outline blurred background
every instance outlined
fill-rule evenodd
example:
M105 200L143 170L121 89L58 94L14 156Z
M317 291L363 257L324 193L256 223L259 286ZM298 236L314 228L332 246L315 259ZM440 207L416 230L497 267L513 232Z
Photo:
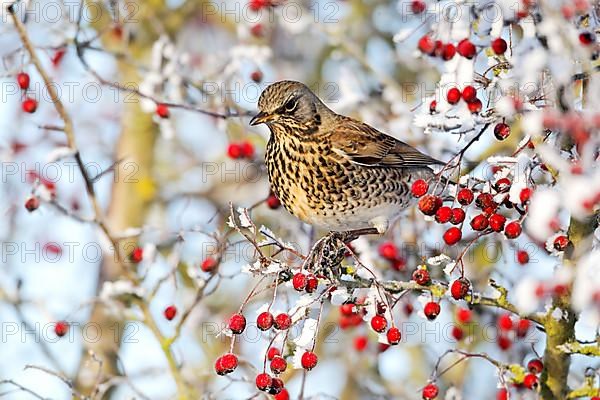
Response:
M426 2L397 0L237 1L158 0L138 1L31 1L14 4L39 61L72 122L73 143L68 140L68 130L6 7L13 2L3 1L0 42L2 57L0 119L1 192L0 335L0 395L12 399L44 398L67 399L78 393L112 399L185 397L181 390L189 382L191 398L240 399L264 396L253 385L274 335L256 329L255 318L273 298L272 278L246 272L259 259L254 245L226 224L232 209L251 208L251 220L304 255L320 234L289 215L271 196L262 158L269 133L266 127L249 127L260 93L269 83L288 78L306 83L334 111L360 119L443 161L450 160L485 123L517 112L505 100L519 91L529 110L549 106L553 99L532 100L554 82L558 85L578 70L570 61L589 60L589 50L577 46L579 23L563 18L560 2L540 2L539 9L527 2ZM441 315L432 323L423 317L422 306L429 296L408 292L400 298L392 314L404 337L399 346L387 347L362 319L347 319L334 299L324 304L316 343L319 365L308 374L292 367L293 349L288 348L288 369L282 376L290 397L361 399L389 398L418 399L442 354L450 348L485 353L502 362L520 364L544 352L544 332L497 308L468 308L466 303L443 299ZM489 295L488 278L512 289L508 298L528 313L544 309L543 282L553 280L560 260L544 248L544 241L525 235L514 241L488 235L470 247L463 261L472 284ZM378 278L408 281L416 266L443 252L455 258L463 248L445 249L441 238L445 229L410 208L384 237L361 238L352 246ZM446 399L494 398L500 381L496 368L484 359L472 358L449 369L437 379ZM483 181L495 179L490 156L511 156L532 131L542 132L540 120L515 123L511 137L501 143L489 132L466 152L461 173ZM231 339L224 331L228 318L242 307L249 326L234 344L241 366L232 374L221 378L214 373L215 358L229 351ZM474 59L456 55L448 59L422 54L420 39L430 32L446 44L471 38L480 52ZM464 85L474 81L484 110L472 114L464 104L452 114L445 98L448 84ZM580 84L566 91L575 108L597 104L597 79L590 79L585 92ZM582 315L576 327L578 339L595 340L599 316L596 302ZM282 284L271 310L286 311L302 298L288 283ZM491 37L503 37L512 45L506 60L498 60L489 48ZM590 358L575 356L570 379L575 387L581 382ZM300 259L271 245L266 251L297 268ZM380 254L381 245L392 243L398 254L392 262ZM537 398L535 392L512 388L512 398ZM541 184L557 183L538 169L531 179ZM538 29L548 35L549 48L532 41ZM443 265L429 268L434 279L446 279ZM557 223L568 227L569 210L557 212ZM516 161L524 170L534 155L530 151ZM19 85L18 73L26 73L31 80L26 89ZM530 261L524 265L517 259L518 250L526 250ZM444 358L438 371L458 360L453 354ZM290 340L302 336L300 324L290 331ZM539 27L534 15L545 15L547 26ZM593 178L587 190L598 190L598 179ZM499 328L499 321L514 323L514 328ZM438 113L430 112L432 100L438 100ZM595 12L585 26L595 27ZM583 168L595 168L593 156ZM80 168L85 167L91 191Z

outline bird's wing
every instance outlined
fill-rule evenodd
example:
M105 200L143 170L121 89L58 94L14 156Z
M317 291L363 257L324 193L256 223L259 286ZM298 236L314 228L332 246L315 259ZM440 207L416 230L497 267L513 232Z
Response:
M334 151L348 158L351 162L365 166L380 167L415 168L424 167L435 164L443 164L442 162L422 153L413 147L379 131L366 124L349 118L343 120L335 129L335 133L330 137Z

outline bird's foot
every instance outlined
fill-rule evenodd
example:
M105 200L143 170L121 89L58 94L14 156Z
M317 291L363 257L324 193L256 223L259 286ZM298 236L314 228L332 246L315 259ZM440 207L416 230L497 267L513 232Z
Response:
M345 243L337 232L333 232L319 239L313 246L307 257L305 264L316 274L331 279L338 275L339 267L345 255Z
M347 249L346 244L358 238L359 236L367 234L378 234L377 228L366 228L357 230L342 232L331 232L317 241L311 250L306 261L312 268L315 273L324 275L327 278L332 279L339 276L341 263L345 257Z

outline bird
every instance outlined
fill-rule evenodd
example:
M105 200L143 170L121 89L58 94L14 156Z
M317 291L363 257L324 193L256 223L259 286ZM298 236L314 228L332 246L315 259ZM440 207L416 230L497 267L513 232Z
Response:
M273 192L288 212L309 225L332 232L353 232L357 234L383 234L398 215L413 202L410 189L415 180L432 178L434 173L430 166L443 163L421 152L413 147L358 120L338 114L329 108L302 82L283 80L271 84L262 91L258 101L258 113L250 121L250 125L266 124L271 133L266 147L265 162L270 184Z

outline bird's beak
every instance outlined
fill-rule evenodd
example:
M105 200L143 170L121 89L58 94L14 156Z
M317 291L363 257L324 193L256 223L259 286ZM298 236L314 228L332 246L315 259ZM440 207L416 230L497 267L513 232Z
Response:
M273 120L273 116L261 111L250 120L250 125L254 126L260 124L267 123Z

